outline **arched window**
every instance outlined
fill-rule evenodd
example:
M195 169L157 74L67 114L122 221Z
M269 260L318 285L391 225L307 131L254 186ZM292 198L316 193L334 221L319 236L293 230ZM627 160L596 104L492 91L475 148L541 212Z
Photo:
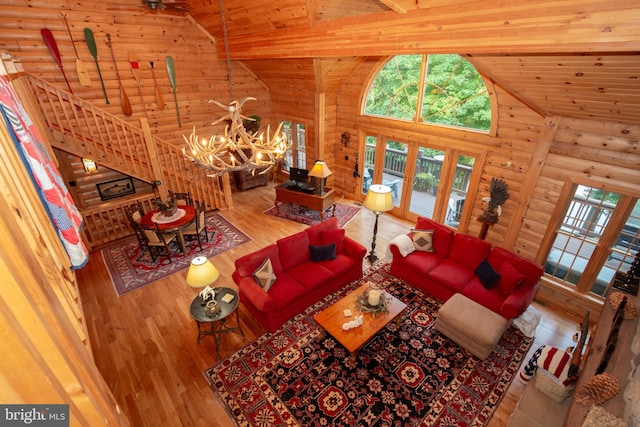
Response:
M365 114L419 122L425 122L486 131L490 130L491 110L488 92L481 77L473 65L457 54L436 54L434 55L402 55L391 58L379 72L373 82L367 95L364 112Z

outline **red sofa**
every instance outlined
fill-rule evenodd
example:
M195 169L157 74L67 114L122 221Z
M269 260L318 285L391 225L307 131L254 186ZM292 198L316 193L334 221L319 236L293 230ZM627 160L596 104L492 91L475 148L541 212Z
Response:
M433 252L421 251L408 249L406 237L402 236L391 242L389 248L392 255L391 273L439 300L445 301L455 294L460 293L508 319L516 318L525 311L535 296L539 288L539 280L543 273L542 266L500 247L491 248L490 243L473 236L457 233L443 225L426 218L419 217L414 230L433 230L432 242ZM487 274L487 267L484 261L488 261L491 273ZM401 249L405 252L406 256L402 256ZM412 237L411 231L407 236Z
M362 277L362 266L366 248L359 243L345 235L344 229L339 228L337 218L333 217L303 231L279 240L275 243L235 260L235 270L232 276L239 289L240 300L268 332L273 332L285 322L314 303L349 283ZM276 278L267 292L257 282L254 274L268 256ZM311 246L324 247L335 243L335 260L311 261Z

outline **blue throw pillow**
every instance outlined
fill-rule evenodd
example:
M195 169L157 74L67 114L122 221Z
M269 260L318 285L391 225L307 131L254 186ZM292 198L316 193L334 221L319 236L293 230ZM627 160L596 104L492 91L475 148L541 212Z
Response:
M475 273L485 288L491 289L497 284L501 277L499 273L491 266L487 260L483 260L478 266L475 270Z
M321 261L325 261L334 260L336 257L336 243L332 243L327 245L321 246L317 246L311 245L309 246L310 250L310 255L311 261L317 262Z

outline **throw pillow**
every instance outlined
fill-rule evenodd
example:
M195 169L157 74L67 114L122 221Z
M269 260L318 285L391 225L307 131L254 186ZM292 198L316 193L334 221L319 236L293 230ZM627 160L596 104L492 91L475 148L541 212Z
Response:
M320 246L316 246L310 245L310 259L315 262L324 261L334 260L336 257L336 243Z
M329 229L327 230L322 230L321 235L321 244L323 245L336 244L336 253L343 253L343 243L345 235L345 229Z
M271 287L276 279L275 275L272 268L271 259L267 257L263 262L253 274L253 276L258 283L263 289L267 293Z
M491 289L497 284L500 279L500 274L493 268L489 262L485 258L478 266L475 270L475 274L479 279L483 286L487 289Z
M498 286L503 295L507 296L521 284L524 278L524 276L517 270L513 266L511 262L505 261L500 265L498 271L500 275L500 279L498 282Z
M414 246L417 251L433 252L433 230L422 230L412 229L411 231L412 239Z

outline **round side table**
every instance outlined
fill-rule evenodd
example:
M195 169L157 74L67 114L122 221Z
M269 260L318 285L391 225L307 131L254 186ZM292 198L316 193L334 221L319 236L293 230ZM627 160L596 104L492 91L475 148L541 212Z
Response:
M197 322L198 332L197 342L199 343L202 338L208 335L213 336L217 354L217 359L220 360L220 342L223 335L228 333L235 332L239 333L245 338L239 319L239 314L237 309L239 302L239 298L237 292L229 288L224 287L220 288L215 288L215 300L219 308L217 312L211 316L206 313L202 299L199 295L195 297L190 306L190 313L193 319ZM230 317L235 311L236 323L235 327L226 324ZM225 302L227 295L232 295L233 299L229 302Z

